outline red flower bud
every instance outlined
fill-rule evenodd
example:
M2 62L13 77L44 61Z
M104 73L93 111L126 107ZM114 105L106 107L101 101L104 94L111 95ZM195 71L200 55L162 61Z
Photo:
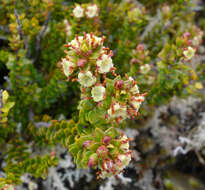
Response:
M190 33L188 32L186 32L183 34L183 38L189 38L190 37Z
M92 50L88 50L86 54L88 56L92 54Z
M120 89L122 89L124 85L124 81L120 80L119 80L115 82L115 88Z
M108 152L108 150L106 146L103 145L99 147L96 152L99 156L106 156Z
M131 61L132 64L135 64L137 62L136 58L132 58Z
M83 143L83 147L86 148L92 143L90 142L92 141L88 140Z
M79 67L84 67L85 63L86 65L86 60L84 59L80 59L77 64Z
M88 159L88 167L93 167L95 164L95 159L92 157Z
M88 160L88 165L87 163L88 167L92 167L96 165L97 161L98 157L97 159L97 154L95 153L91 155Z
M192 40L189 40L185 43L189 46L192 44Z
M144 49L145 49L143 44L139 44L136 49L138 50L136 51L144 51Z
M102 140L104 144L109 144L112 138L109 136L104 136Z
M56 153L57 152L54 151L50 152L50 156L51 158L55 158L56 157Z

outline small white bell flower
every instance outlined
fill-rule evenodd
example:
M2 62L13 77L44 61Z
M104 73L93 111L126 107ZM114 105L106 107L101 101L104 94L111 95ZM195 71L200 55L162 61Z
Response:
M63 70L64 74L68 77L71 73L72 75L73 70L76 66L76 64L64 58L64 60L63 58L61 63L63 67Z
M99 73L106 73L110 71L110 70L113 66L112 59L110 58L111 57L105 54L103 54L100 60L97 61L97 65L99 68Z
M145 64L145 65L140 66L140 72L143 74L147 74L151 69L149 64Z
M131 93L135 94L139 94L139 90L138 85L133 85L135 86L131 88L130 91Z
M122 119L126 119L127 117L127 110L126 106L124 106L118 103L114 104L113 108L111 108L108 110L108 114L113 118L116 118L121 117Z
M73 13L76 18L82 18L84 15L84 9L79 5L78 5L73 9Z
M87 72L82 73L84 72L80 72L78 75L78 79L80 84L85 87L89 87L93 85L96 81L96 79L90 71L85 71Z
M91 5L87 7L86 11L85 15L86 14L88 18L92 18L96 16L97 16L98 12L98 8L97 5L93 4L95 5Z
M99 86L97 86L93 87L91 92L93 100L96 102L98 102L102 100L103 100L105 93L105 88L101 85Z
M189 46L187 49L188 50L183 51L184 57L185 55L186 60L191 60L192 59L194 55L196 50Z

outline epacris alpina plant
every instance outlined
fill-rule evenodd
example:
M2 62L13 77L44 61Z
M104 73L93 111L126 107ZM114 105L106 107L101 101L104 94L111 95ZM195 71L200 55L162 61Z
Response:
M144 100L145 94L140 94L140 92L136 81L130 76L121 77L115 73L116 68L114 66L112 59L113 54L111 50L103 46L105 38L98 37L92 34L88 34L84 33L84 36L77 36L69 43L64 46L69 49L65 50L66 56L62 59L60 63L62 71L67 78L67 81L78 82L81 92L81 98L78 105L79 113L76 123L78 130L74 142L68 146L70 154L71 153L77 166L85 168L90 167L99 169L98 176L100 178L104 178L121 173L131 160L131 151L129 148L129 143L130 139L117 129L124 124L122 123L127 119L132 119L139 114L138 113L141 104Z

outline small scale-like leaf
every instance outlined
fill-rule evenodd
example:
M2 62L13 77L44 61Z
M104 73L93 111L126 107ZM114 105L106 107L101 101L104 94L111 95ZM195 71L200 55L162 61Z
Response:
M3 103L6 103L8 99L9 95L7 91L5 89L2 94L3 96L2 95Z

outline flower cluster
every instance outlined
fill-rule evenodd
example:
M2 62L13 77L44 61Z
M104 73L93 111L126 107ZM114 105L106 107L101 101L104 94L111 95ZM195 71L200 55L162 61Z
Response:
M196 29L196 34L193 38L192 36L189 32L185 32L182 36L182 40L184 41L186 47L184 47L183 51L184 59L187 61L191 60L195 55L197 49L201 42L202 42L203 32L197 28Z
M85 16L88 18L93 18L97 16L98 16L99 9L96 4L87 4L89 5L84 4L82 5L76 5L74 9L73 8L73 13L74 17L79 18L81 18Z
M104 38L99 38L92 34L84 34L84 36L76 36L74 40L73 40L65 46L69 48L69 51L66 51L67 55L66 57L62 59L61 63L64 74L68 77L68 80L72 78L72 81L78 81L84 91L86 88L90 88L90 94L88 93L95 102L99 102L103 100L106 92L105 85L106 84L101 81L101 77L98 75L103 75L105 81L106 73L111 72L114 74L114 68L111 57L113 53L103 46Z
M186 61L187 59L187 61L192 59L194 57L196 50L197 49L192 46L194 46L191 39L191 34L189 32L185 32L182 37L182 38L185 42L185 44L189 47L185 47L183 51L183 54Z
M128 138L123 134L117 139L113 138L107 135L103 137L101 142L102 144L97 148L95 153L91 154L91 155L88 160L88 167L96 167L101 170L98 173L97 171L98 177L103 179L108 177L115 176L122 172L124 168L128 165L131 160L131 152L129 149L129 143L130 139ZM89 140L84 142L83 146L85 150L90 150L93 144L95 144L91 141ZM117 147L117 152L116 150Z
M155 74L152 69L153 67L150 63L150 51L143 45L145 44L138 44L136 48L137 49L133 49L132 54L133 56L131 60L130 59L131 69L131 73L135 74L138 73L137 80L140 85L148 85L150 86L155 80Z
M69 43L64 46L69 49L65 51L66 57L61 60L60 64L63 72L67 78L67 80L77 81L80 85L82 94L81 99L81 105L83 101L87 101L90 104L97 103L96 107L91 108L90 112L84 115L83 107L79 105L80 113L80 117L84 117L86 121L90 122L91 125L94 119L98 121L97 125L100 126L100 121L95 118L100 118L106 124L108 129L113 127L117 127L119 123L126 119L132 119L138 115L138 111L142 102L144 101L145 94L140 94L137 82L131 77L126 75L123 78L115 73L115 68L112 59L113 52L104 46L103 47L104 37L100 38L92 34L88 34L84 33L84 36L77 36ZM103 178L119 174L127 166L131 159L131 152L129 149L129 139L124 135L119 136L105 135L100 142L91 139L96 135L93 135L87 139L87 137L83 137L82 143L83 152L80 151L78 157L85 157L89 155L89 159L83 159L81 166L96 167L100 169L99 173L99 177ZM70 146L71 154L76 155L71 151L80 147L78 143L74 144ZM111 79L106 76L110 73L113 75L114 79ZM95 114L95 111L100 111L95 115L90 118L90 114Z
M108 177L115 176L121 173L126 166L128 165L131 160L131 153L129 150L129 139L124 135L118 140L120 143L119 152L120 152L114 159L107 156L109 152L107 152L103 160L99 166L100 170L98 173L99 177L103 179ZM108 143L105 146L106 149L109 150L109 146L112 145ZM97 148L100 149L101 149L101 147Z
M144 100L144 96L147 94L140 94L138 86L136 83L136 81L131 77L126 76L126 78L127 79L123 80L120 79L115 82L115 88L116 90L112 98L112 103L108 111L108 119L109 117L112 121L113 119L118 123L128 118L134 118L135 115L136 117L141 104Z
M3 186L2 190L15 190L14 186L10 184L7 184Z

